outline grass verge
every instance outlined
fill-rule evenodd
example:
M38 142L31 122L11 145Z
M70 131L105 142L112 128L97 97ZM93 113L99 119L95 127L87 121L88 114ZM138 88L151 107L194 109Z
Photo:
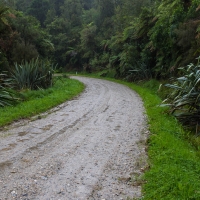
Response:
M143 200L196 200L200 199L200 158L198 149L193 146L187 138L189 134L177 121L174 117L166 113L166 109L158 106L161 102L161 100L156 91L159 85L156 81L152 80L142 85L138 85L118 80L106 78L106 80L110 80L127 86L137 92L143 100L148 118L149 128L151 133L148 142L149 170L145 172L143 178L145 182L143 186Z
M62 79L57 80L54 86L53 87L46 90L28 91L27 91L22 94L25 99L25 101L20 103L15 106L9 106L2 108L0 108L0 126L3 126L8 124L16 120L22 119L23 118L27 118L46 111L51 108L56 106L66 101L71 99L75 96L82 92L84 88L83 84L76 80L66 78L62 78Z
M161 102L161 100L156 93L154 89L147 89L155 84L147 83L143 87L127 83L124 83L128 86L136 91L142 98L145 106L149 121L149 125L151 134L148 143L148 148L149 162L150 170L146 171L144 178L147 183L143 186L144 198L142 199L149 200L160 200L158 199L166 200L164 199L175 200L200 199L200 159L196 150L185 138L188 133L184 131L182 127L173 116L171 116L165 112L167 110L158 106Z

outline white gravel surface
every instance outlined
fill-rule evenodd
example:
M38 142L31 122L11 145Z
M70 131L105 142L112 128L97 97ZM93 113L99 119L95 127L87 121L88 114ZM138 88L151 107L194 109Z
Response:
M0 200L9 200L13 199L22 200L124 200L128 197L134 198L141 197L141 187L139 183L138 177L146 166L145 142L147 137L146 120L142 101L136 93L125 86L108 81L81 77L72 77L83 82L86 86L85 91L78 97L59 106L52 110L50 114L46 113L34 120L24 120L5 128L0 133Z

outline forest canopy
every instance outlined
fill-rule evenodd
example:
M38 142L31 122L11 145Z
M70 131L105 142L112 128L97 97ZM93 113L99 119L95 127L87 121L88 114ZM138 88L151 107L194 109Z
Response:
M137 80L153 78L160 79L165 79L173 75L176 76L179 72L178 68L187 65L192 62L196 62L196 59L199 55L200 49L199 45L200 41L200 0L157 0L155 1L147 0L46 0L1 0L0 9L0 71L8 71L13 68L14 64L38 58L57 63L61 71L70 71L89 69L93 71L98 71L102 70L113 71L115 77L122 77L132 81Z

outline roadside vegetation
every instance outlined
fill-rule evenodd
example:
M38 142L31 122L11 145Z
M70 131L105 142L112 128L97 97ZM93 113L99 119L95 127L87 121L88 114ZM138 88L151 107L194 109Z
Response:
M28 118L37 114L39 114L48 110L66 101L71 99L76 96L81 92L83 91L84 87L85 86L81 83L79 81L67 78L59 77L56 81L53 87L49 88L45 90L44 89L34 90L28 90L22 91L18 93L20 100L15 106L9 106L1 107L0 110L0 126L4 126L16 120Z
M178 122L176 118L168 114L167 109L159 106L162 102L161 98L157 95L159 86L158 82L152 80L141 86L128 83L123 83L136 91L143 99L148 117L150 135L147 143L148 147L149 167L142 178L146 182L143 186L144 198L146 200L162 199L162 200L166 199L173 200L200 199L200 184L199 180L200 174L199 139L188 131L183 129L182 125Z

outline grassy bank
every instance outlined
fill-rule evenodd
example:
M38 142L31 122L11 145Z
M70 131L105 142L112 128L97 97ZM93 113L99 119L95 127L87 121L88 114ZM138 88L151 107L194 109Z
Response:
M153 80L139 85L118 80L106 78L108 80L123 84L136 91L140 95L143 100L148 118L149 128L151 133L148 142L149 169L145 173L142 178L146 182L143 186L143 193L144 197L141 199L148 200L187 200L191 199L196 200L200 199L200 160L198 148L195 148L191 142L191 135L185 130L183 128L177 120L166 112L166 108L159 107L161 100L157 93L159 83ZM98 77L97 75L92 77ZM195 140L193 135L193 140Z
M8 124L16 120L22 119L23 118L27 118L46 111L51 108L56 106L66 101L71 99L75 96L82 92L84 88L83 84L76 80L66 78L62 78L57 81L53 87L46 90L28 91L22 93L22 97L26 100L22 102L15 106L10 106L2 108L0 108L0 126L3 126Z

